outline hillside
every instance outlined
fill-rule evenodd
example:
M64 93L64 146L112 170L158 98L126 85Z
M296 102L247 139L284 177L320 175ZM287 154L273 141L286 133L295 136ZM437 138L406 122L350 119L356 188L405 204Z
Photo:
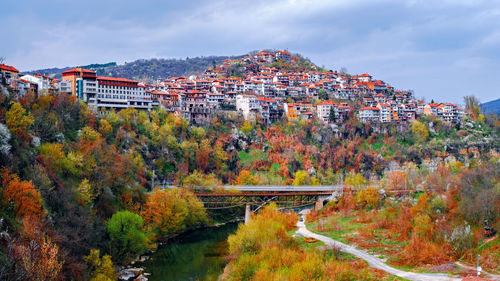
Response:
M496 99L496 100L491 101L481 104L481 108L482 112L486 113L499 114L500 114L500 99Z
M120 65L114 62L103 64L94 64L83 66L78 66L95 71L99 75L103 76L120 77L149 82L174 76L183 76L200 73L210 67L221 63L228 58L235 59L240 57L220 56L210 56L208 57L200 57L181 59L141 59L131 62L127 62ZM60 79L62 72L77 66L71 66L62 68L51 68L28 71L23 72L29 74L39 73Z

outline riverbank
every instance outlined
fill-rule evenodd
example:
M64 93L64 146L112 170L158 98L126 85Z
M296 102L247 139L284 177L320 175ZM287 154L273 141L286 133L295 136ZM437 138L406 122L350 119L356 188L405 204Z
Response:
M217 222L188 230L166 239L162 239L158 244L157 249L139 257L134 261L120 271L120 280L135 280L138 278L143 281L176 280L217 280L217 278L222 272L225 266L225 262L224 258L227 253L227 237L236 230L239 222L244 220L239 218L234 220L223 222ZM132 272L137 274L132 276Z

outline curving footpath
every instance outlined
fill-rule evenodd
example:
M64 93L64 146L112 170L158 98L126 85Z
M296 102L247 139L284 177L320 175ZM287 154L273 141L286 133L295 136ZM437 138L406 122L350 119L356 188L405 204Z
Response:
M305 223L300 221L296 223L298 228L297 233L298 233L306 237L312 237L323 242L330 247L335 247L342 251L353 255L364 260L372 267L379 269L396 276L410 280L417 281L458 281L463 279L461 278L451 277L445 274L435 273L417 273L404 271L391 267L378 258L365 252L366 251L359 250L351 246L322 235L317 234L310 231L306 228Z

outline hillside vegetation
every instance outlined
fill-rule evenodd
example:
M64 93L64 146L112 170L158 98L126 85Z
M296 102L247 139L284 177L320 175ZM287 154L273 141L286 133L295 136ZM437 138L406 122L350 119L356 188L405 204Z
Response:
M162 80L168 77L183 76L187 76L193 74L199 74L208 68L221 63L225 60L233 57L225 56L210 56L206 57L200 57L181 59L141 59L119 65L115 63L99 64L94 64L83 66L74 66L96 71L99 76L121 77L146 82L153 82L158 80ZM39 73L56 78L61 79L61 73L74 67L65 67L63 68L54 68L34 70L25 72L27 74Z

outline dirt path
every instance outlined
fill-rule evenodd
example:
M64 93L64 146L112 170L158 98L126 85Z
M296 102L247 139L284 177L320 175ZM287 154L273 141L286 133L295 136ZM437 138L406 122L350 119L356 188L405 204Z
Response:
M366 261L370 266L384 271L393 275L414 281L458 281L463 279L461 278L451 277L446 274L436 273L421 273L407 272L391 267L378 258L363 251L328 237L314 233L308 230L303 222L299 221L297 224L298 229L297 233L307 237L312 237L323 242L328 246L337 248L342 251L353 255Z
M500 281L500 275L494 274L484 271L482 271L481 276L481 277L488 278L492 280L498 280ZM455 262L456 265L469 270L475 271L476 269L475 267L469 266L459 262ZM483 277L486 276L488 277Z

